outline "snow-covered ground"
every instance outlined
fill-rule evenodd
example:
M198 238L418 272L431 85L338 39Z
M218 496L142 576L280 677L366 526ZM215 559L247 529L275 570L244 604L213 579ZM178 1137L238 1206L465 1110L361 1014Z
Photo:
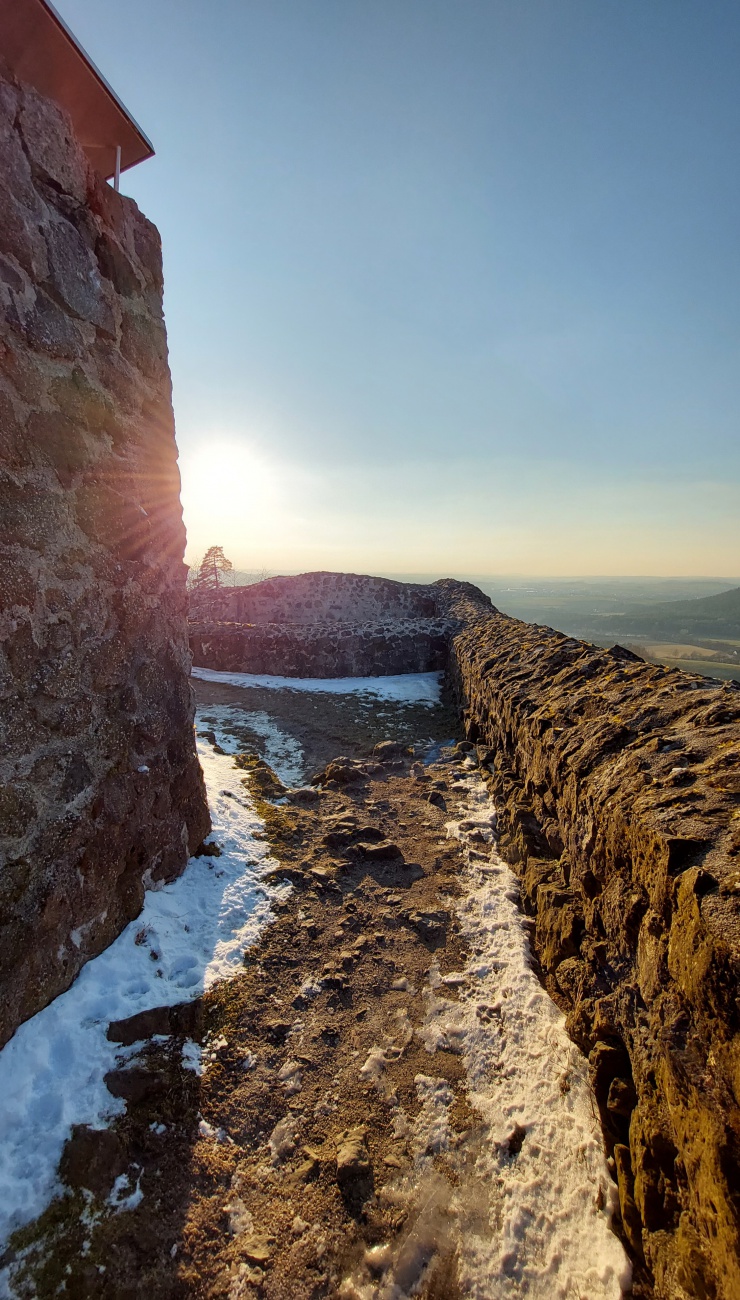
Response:
M228 754L243 752L245 747L238 738L240 730L246 727L261 739L261 755L286 786L299 785L304 778L304 757L302 748L297 739L281 728L269 714L261 710L247 710L235 705L209 705L199 710L199 728L201 733L206 729L214 730L218 735L218 743Z
M285 887L266 887L260 879L271 867L267 847L253 836L263 825L253 811L239 772L229 755L217 755L209 744L199 744L213 823L213 836L222 848L222 856L191 858L182 876L162 888L146 894L142 912L103 953L86 964L71 988L19 1028L0 1054L0 1243L15 1229L41 1213L57 1190L56 1170L63 1146L75 1123L101 1127L126 1106L110 1094L102 1079L126 1053L106 1038L108 1023L147 1009L187 1001L240 968L244 953L270 918L270 899L286 891Z
M254 837L263 825L252 809L239 772L229 756L240 747L229 733L228 721L240 721L263 739L265 758L288 785L302 778L303 757L300 745L264 711L243 711L227 705L206 707L197 719L198 727L214 729L225 754L219 755L205 742L198 743L213 822L213 836L222 848L222 856L191 859L181 878L146 895L142 912L102 954L87 963L70 989L20 1027L0 1054L0 1246L12 1231L39 1215L59 1188L56 1171L63 1147L75 1123L102 1126L124 1109L123 1101L111 1097L103 1078L127 1053L106 1039L107 1024L147 1009L187 1001L240 968L243 956L270 918L270 899L289 891L287 886L266 887L260 879L271 867L267 847ZM306 680L194 670L194 676L229 684L342 694L359 693L391 701L435 704L440 696L441 673L369 679Z
M253 687L339 694L363 694L390 701L405 703L419 703L433 705L439 702L443 674L439 672L362 678L308 679L240 673L222 672L201 667L192 667L192 676L201 680L240 687Z
M470 1101L486 1125L467 1179L457 1193L463 1205L472 1199L476 1214L463 1213L465 1229L461 1237L460 1276L463 1292L476 1300L509 1300L525 1296L535 1300L616 1300L630 1284L631 1270L623 1248L609 1227L618 1194L606 1164L599 1121L588 1080L586 1062L565 1032L565 1018L541 986L531 966L529 940L518 904L519 890L514 874L492 847L481 854L480 835L491 844L494 811L481 778L473 772L462 781L467 787L465 817L447 829L467 847L466 892L458 899L457 914L470 954L462 975L465 980L458 1002L445 998L445 983L432 978L424 1030L429 1046L445 1036L457 1036L467 1070ZM489 1188L489 1212L480 1216L481 1190Z
M426 1014L421 1027L399 1024L398 1051L414 1031L429 1051L429 1071L414 1078L421 1109L412 1121L396 1103L393 1131L408 1140L414 1164L383 1188L380 1196L409 1210L408 1228L380 1283L348 1278L340 1289L341 1300L404 1300L416 1293L429 1261L454 1249L457 1255L460 1292L470 1300L617 1300L630 1286L631 1268L621 1244L609 1227L618 1196L606 1164L598 1119L589 1086L585 1061L565 1032L565 1019L540 985L531 967L530 949L514 875L493 848L495 813L485 785L471 763L454 785L464 800L463 818L448 825L448 833L462 842L466 864L459 878L465 888L455 907L470 956L462 970L441 976L437 962L431 966L425 991ZM466 1069L469 1101L482 1122L460 1140L448 1118L455 1096L447 1081L434 1074L437 1049L460 1054ZM359 1072L362 1080L383 1088L384 1051L375 1047ZM437 1157L442 1154L454 1171L454 1185L440 1173Z

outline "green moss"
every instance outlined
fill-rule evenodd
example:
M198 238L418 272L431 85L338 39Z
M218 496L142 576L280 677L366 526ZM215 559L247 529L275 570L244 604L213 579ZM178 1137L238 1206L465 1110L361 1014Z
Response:
M255 795L268 800L281 798L286 795L286 788L271 767L256 753L247 753L237 754L234 760L236 766L249 774L250 787Z
M89 1279L103 1261L95 1252L96 1224L113 1213L110 1207L98 1201L88 1192L77 1190L67 1192L53 1201L39 1218L14 1233L9 1240L7 1255L14 1293L22 1299L37 1297L41 1300L58 1295L62 1288L69 1294L90 1295Z
M236 766L247 772L244 782L252 797L255 811L264 823L266 837L274 856L281 860L283 856L292 857L305 840L304 813L288 804L277 804L272 801L284 797L286 789L268 764L256 754L242 754L235 757Z

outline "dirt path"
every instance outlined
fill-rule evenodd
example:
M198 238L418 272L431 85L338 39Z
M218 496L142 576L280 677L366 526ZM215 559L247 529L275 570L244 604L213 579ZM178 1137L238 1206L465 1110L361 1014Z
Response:
M100 1135L83 1131L67 1147L62 1173L91 1209L75 1227L75 1206L67 1204L59 1238L36 1278L41 1294L52 1294L64 1278L68 1294L91 1296L261 1296L294 1300L329 1295L378 1248L377 1269L403 1237L412 1207L403 1188L414 1153L414 1121L442 1080L453 1091L445 1106L450 1128L462 1141L474 1122L462 1083L464 1072L455 1049L435 1054L433 1079L426 1083L431 1057L413 1030L424 1020L423 991L433 964L442 978L465 958L449 904L456 893L459 846L445 837L447 780L442 771L409 779L412 758L394 746L381 764L328 767L339 778L302 804L266 802L280 793L270 770L255 759L245 768L266 821L272 848L294 890L250 956L244 973L205 997L196 1013L161 1011L112 1026L111 1035L126 1045L159 1030L108 1083L128 1103L125 1117ZM423 1294L456 1297L453 1252L441 1249ZM142 1201L123 1214L97 1216L94 1202L107 1201L118 1177L123 1201L138 1189ZM183 1068L183 1046L196 1038L203 1044L202 1074ZM420 1271L429 1262L423 1250L404 1267ZM443 1170L446 1155L434 1153L433 1132L429 1154Z
M109 1026L109 1038L121 1045L119 1067L105 1079L111 1092L126 1100L126 1113L105 1130L79 1129L67 1144L60 1171L65 1193L13 1240L15 1296L129 1298L142 1296L282 1300L400 1300L411 1292L427 1300L479 1297L618 1297L629 1271L605 1216L611 1185L587 1106L585 1068L557 1025L558 1014L521 958L527 945L507 868L492 865L491 811L475 753L466 743L439 748L449 716L421 716L439 740L412 753L406 742L419 723L407 716L404 741L383 743L370 758L332 760L316 785L288 791L257 755L238 757L246 795L263 820L279 887L274 920L250 950L242 973L217 985L198 1002L149 1011ZM312 743L310 722L291 715L295 697L279 718L306 755L318 755L343 718L322 711L323 728ZM576 1183L557 1144L565 1124L577 1171ZM529 1106L538 1123L509 1118L526 1112L529 1100L544 1089L548 1111ZM573 1261L558 1263L576 1241L577 1278L590 1277L594 1289L574 1281ZM359 721L350 738L355 754L370 747ZM237 743L239 727L212 735L212 744ZM483 1055L476 1066L465 1047L477 1037ZM500 883L498 903L489 894L487 872ZM222 688L203 713L226 701ZM478 869L478 896L471 889L471 867ZM356 702L341 701L344 724ZM530 1190L549 1183L545 1199ZM471 790L480 807L471 819Z

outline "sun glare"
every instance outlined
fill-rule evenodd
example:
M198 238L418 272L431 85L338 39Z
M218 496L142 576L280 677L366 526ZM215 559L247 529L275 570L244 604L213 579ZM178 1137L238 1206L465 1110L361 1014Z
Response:
M259 454L234 442L215 439L202 444L193 454L181 457L182 500L190 550L210 544L216 535L233 550L237 548L252 553L256 539L264 539L274 524L279 500L277 472Z

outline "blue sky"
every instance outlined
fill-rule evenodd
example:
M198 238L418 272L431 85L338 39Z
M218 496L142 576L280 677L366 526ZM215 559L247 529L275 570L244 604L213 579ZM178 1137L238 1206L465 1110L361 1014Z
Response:
M75 0L56 0L61 12L153 141L158 156L123 177L123 188L161 228L165 248L166 307L190 556L219 542L242 568L552 574L736 574L740 568L740 170L740 6L733 0L303 0L126 0Z

